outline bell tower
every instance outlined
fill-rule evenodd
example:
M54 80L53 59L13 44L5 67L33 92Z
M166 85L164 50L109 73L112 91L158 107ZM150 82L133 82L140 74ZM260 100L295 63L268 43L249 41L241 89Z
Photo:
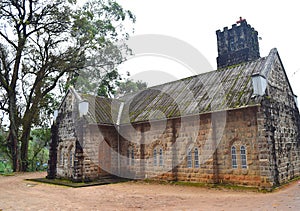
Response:
M247 25L246 19L241 18L235 23L237 24L233 24L231 29L227 29L229 28L224 26L223 31L219 30L216 31L217 39L218 52L217 63L217 67L218 69L245 62L255 60L260 58L259 46L258 37L258 32L248 24Z

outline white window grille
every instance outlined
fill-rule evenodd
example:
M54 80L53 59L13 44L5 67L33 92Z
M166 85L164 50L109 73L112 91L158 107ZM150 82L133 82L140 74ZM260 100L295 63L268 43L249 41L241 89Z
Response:
M188 168L192 168L192 153L190 147L187 152L187 166Z
M246 150L245 146L241 146L240 150L241 156L241 167L243 168L247 168L247 161L246 154Z
M156 166L157 166L157 151L155 148L153 151L153 165Z
M199 168L200 164L199 166L199 155L198 148L195 148L194 151L194 168Z
M237 168L237 162L236 147L234 146L231 147L231 152L232 164L232 168Z

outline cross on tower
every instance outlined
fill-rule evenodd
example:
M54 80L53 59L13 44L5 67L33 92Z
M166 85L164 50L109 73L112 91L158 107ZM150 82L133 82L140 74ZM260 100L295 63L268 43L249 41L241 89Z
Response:
M238 21L235 23L239 24L243 22L244 21L246 21L246 19L243 19L241 16Z

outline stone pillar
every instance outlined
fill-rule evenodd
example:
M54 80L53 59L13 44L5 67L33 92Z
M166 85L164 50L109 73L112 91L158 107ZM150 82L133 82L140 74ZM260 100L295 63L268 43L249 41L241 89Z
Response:
M178 153L176 145L177 135L178 137L177 131L178 133L176 126L176 121L180 121L181 120L173 119L172 122L172 153L172 176L174 181L177 181L178 179L178 162L177 153Z
M145 164L146 166L145 159L145 137L144 124L142 124L141 127L141 133L140 150L140 164L139 175L140 173L139 177L142 179L146 178L145 177Z

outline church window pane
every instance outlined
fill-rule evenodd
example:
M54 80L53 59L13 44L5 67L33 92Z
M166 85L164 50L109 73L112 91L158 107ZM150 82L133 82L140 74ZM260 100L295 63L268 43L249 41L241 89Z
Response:
M127 165L130 165L130 155L131 157L130 153L130 149L127 149Z
M241 146L240 153L241 151L241 164L242 168L247 168L247 161L246 154L246 150L245 146Z
M188 168L192 168L192 155L190 147L187 152L187 166Z
M231 147L231 152L232 164L232 168L237 168L237 162L236 147L234 146Z
M59 163L62 167L64 164L64 157L62 148L60 148L59 153Z
M134 149L132 147L131 152L131 164L133 167L134 163Z
M154 149L153 154L153 165L156 166L157 166L157 151L158 150Z
M163 166L163 152L162 148L160 148L159 153L159 165L162 166Z
M198 148L195 148L194 151L194 166L195 168L199 168L199 155Z

